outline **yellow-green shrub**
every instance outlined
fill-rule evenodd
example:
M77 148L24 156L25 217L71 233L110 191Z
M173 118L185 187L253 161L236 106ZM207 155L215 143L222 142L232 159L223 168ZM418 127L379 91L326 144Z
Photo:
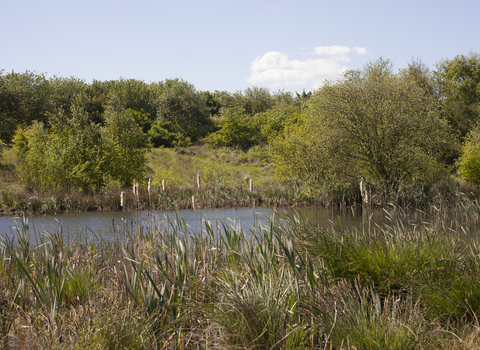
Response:
M462 149L462 153L456 163L459 172L462 178L467 181L477 184L480 184L480 125L478 125L467 135Z

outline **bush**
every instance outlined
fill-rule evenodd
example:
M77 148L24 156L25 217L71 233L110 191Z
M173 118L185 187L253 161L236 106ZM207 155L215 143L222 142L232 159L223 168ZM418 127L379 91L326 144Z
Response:
M252 138L253 131L247 120L248 117L244 114L244 109L234 107L224 110L222 113L223 124L220 130L205 137L203 141L207 144L222 147L239 147L243 149L247 149L256 143L253 137Z
M38 189L49 189L72 188L85 190L103 188L107 182L116 181L123 186L130 186L134 179L144 176L146 159L145 154L146 137L136 122L131 112L112 105L108 107L105 115L106 123L103 127L90 121L88 115L83 109L72 105L72 117L67 117L62 111L51 117L51 127L36 122L24 129L18 129L13 139L13 143L19 157L19 175L27 186Z
M467 136L464 144L462 149L462 153L460 157L456 163L459 172L462 178L467 181L480 185L480 125L477 125Z

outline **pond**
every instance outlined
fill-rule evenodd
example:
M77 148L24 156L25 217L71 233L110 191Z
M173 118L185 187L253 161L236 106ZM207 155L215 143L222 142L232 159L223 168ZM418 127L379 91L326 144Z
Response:
M204 220L210 222L214 231L222 232L223 223L227 225L239 225L245 230L255 229L269 224L269 220L274 214L274 209L263 207L254 208L238 208L168 211L148 211L130 212L104 211L28 217L29 228L32 233L46 232L55 233L63 232L65 239L86 238L91 239L101 237L106 240L110 240L119 232L123 232L127 229L136 233L139 225L143 228L144 232L152 228L169 229L179 221L182 225L186 224L192 233L200 233L202 229ZM344 227L356 227L362 230L366 230L376 225L382 225L390 221L388 212L380 208L363 209L359 207L343 209L337 208L314 207L298 209L298 212L309 221L329 229L334 225L340 225ZM12 238L15 234L16 228L22 228L22 218L9 216L0 218L0 235ZM283 208L277 210L280 216L293 215L295 210Z

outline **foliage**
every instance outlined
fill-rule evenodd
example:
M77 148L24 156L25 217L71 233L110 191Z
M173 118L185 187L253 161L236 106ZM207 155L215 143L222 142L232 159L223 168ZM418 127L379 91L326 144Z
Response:
M441 93L444 99L449 120L457 131L458 130L462 136L466 135L478 121L480 114L480 54L475 52L471 52L467 55L458 55L452 59L446 59L439 62L437 66L437 76L441 89Z
M434 96L438 96L439 90L438 84L435 80L435 75L428 67L420 58L412 59L405 70L401 70L401 74L403 74L417 84L427 94Z
M248 117L244 113L244 108L233 107L232 108L224 109L221 114L222 120L222 128L218 131L207 136L204 140L205 143L212 145L223 147L238 147L244 149L246 149L253 145L255 141L252 138L252 129L248 122Z
M246 114L252 116L255 114L265 112L273 106L274 101L270 92L267 88L253 86L248 88L243 91L236 91L233 95L235 106L243 108Z
M172 122L162 118L157 118L153 123L148 133L153 146L157 147L164 146L170 147L174 145L176 141L177 141L182 137L178 133L174 132L174 126Z
M117 180L123 185L130 185L135 178L143 175L145 161L144 150L146 138L136 123L131 111L116 110L111 105L106 111L106 127L91 122L88 115L80 106L72 105L70 118L60 111L51 119L52 125L48 127L41 123L35 123L31 126L23 129L18 129L13 140L20 161L19 168L19 174L27 186L42 189L77 188L84 190L101 188L109 180Z
M171 123L172 128L175 133L179 133L185 139L190 138L191 142L195 142L212 130L212 124L210 119L209 110L201 94L197 92L193 85L183 80L177 79L167 79L163 82L159 83L157 87L159 94L155 101L157 109L157 119L162 119Z
M463 146L461 155L458 159L456 163L458 171L463 179L470 182L480 185L480 125L477 125L467 136Z
M53 77L50 81L50 102L54 108L58 111L59 110L66 114L70 113L70 108L73 103L78 103L78 96L81 96L84 92L86 87L86 83L82 80L74 77L67 78L59 77Z
M43 122L47 119L45 113L50 110L49 101L49 82L44 75L29 71L22 73L14 73L16 72L6 73L2 69L0 72L0 138L8 144L10 143L17 127L21 125L29 125L34 121Z
M276 166L280 173L295 178L301 176L318 181L335 178L344 179L357 179L363 177L383 188L386 193L397 192L401 184L409 184L415 177L431 181L437 179L446 170L442 160L456 151L456 141L446 121L442 119L437 101L431 96L426 94L410 79L392 73L390 63L381 59L366 66L363 71L348 71L337 82L329 82L315 93L309 104L309 118L302 124L294 127L286 135L284 139L279 139L273 144L276 155Z
M300 120L305 116L301 114L300 109L293 104L284 103L280 103L265 112L256 114L253 118L252 122L259 135L257 136L259 143L266 143L280 136L284 136L284 129L289 126L300 122Z
M336 158L334 153L329 147L327 130L321 130L319 125L312 118L308 118L302 122L286 127L284 133L284 137L280 136L273 140L272 144L273 156L276 177L282 180L290 178L312 183L317 185L326 181L332 183L336 182L336 172L340 172L342 169L336 169L337 165L341 160Z
M110 179L118 180L122 186L130 186L136 178L142 178L145 172L145 165L146 161L145 154L145 150L147 139L136 121L132 110L126 110L113 103L106 108L105 119L106 124L102 130L102 137L106 160L106 173Z

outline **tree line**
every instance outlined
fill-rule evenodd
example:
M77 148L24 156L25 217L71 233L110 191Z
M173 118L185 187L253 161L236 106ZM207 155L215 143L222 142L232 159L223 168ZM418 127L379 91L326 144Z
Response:
M387 193L397 193L401 187L417 182L433 183L456 167L465 179L480 183L480 147L478 143L480 108L480 54L473 52L437 62L436 69L430 70L420 59L412 60L406 68L395 71L392 62L381 58L365 65L362 69L348 71L335 81L329 81L316 91L291 94L284 91L272 92L266 88L252 87L231 93L226 91L198 91L192 84L180 79L167 79L161 82L149 83L132 79L86 83L78 78L47 77L35 72L0 72L0 139L3 144L13 144L20 156L20 172L24 181L32 186L81 188L85 190L104 186L111 181L126 186L145 172L145 148L149 146L160 147L188 146L200 142L216 146L240 148L246 150L256 146L265 146L275 166L277 178L302 180L314 189L363 180Z

